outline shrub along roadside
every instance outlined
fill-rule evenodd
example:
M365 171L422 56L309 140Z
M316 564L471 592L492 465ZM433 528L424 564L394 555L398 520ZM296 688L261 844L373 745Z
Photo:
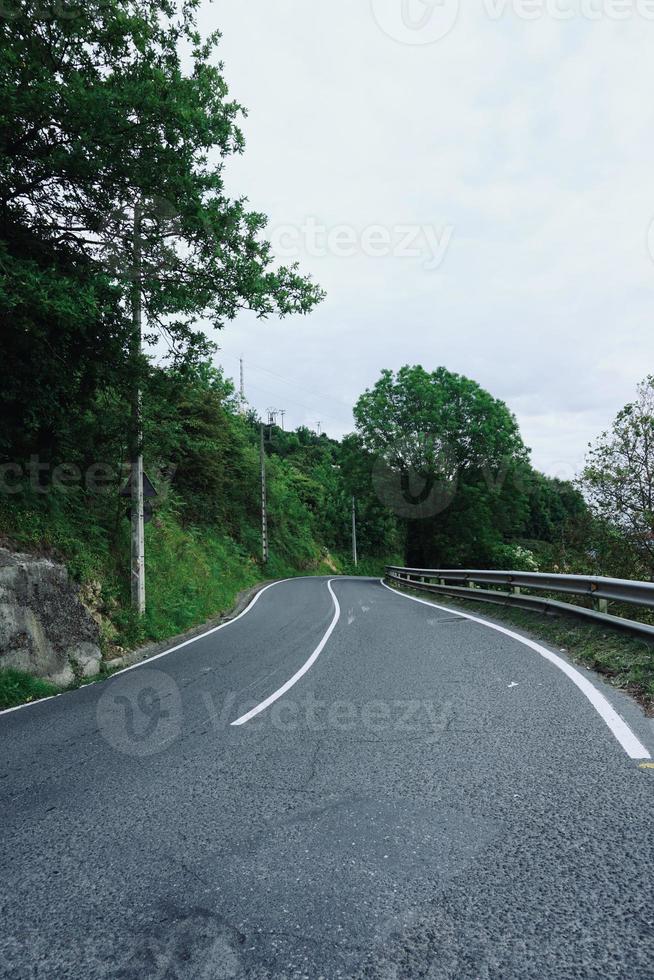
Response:
M654 645L641 638L602 626L579 621L573 617L562 614L542 613L519 608L478 601L439 596L431 601L455 609L478 614L519 629L537 640L544 641L568 655L572 660L589 668L609 679L612 685L625 691L635 698L649 715L654 715ZM430 596L414 590L397 590L409 592L429 602Z

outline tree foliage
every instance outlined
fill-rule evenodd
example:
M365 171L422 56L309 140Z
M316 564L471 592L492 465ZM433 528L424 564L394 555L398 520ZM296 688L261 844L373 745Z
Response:
M244 109L230 98L216 55L220 34L202 38L194 22L199 0L184 0L178 5L165 0L91 0L61 17L56 4L39 1L20 4L14 17L3 18L0 31L3 56L0 94L2 143L0 147L0 204L4 219L32 230L41 240L65 245L80 257L100 259L127 296L136 273L133 263L133 209L140 208L142 266L140 273L148 324L166 331L177 353L197 349L206 353L206 337L192 327L201 315L219 327L245 306L260 314L306 312L321 298L320 290L293 268L273 269L270 245L259 237L267 222L264 215L249 211L243 199L231 200L224 190L223 161L244 148L238 121Z
M512 474L527 462L528 454L520 436L516 420L506 406L481 388L476 382L441 367L431 373L419 366L405 366L396 373L384 370L379 381L361 396L353 412L364 449L378 457L376 480L379 496L406 524L406 563L417 566L466 564L472 561L492 564L494 550L524 522L524 501L511 481Z
M220 34L202 39L196 25L197 0L141 2L137 0L95 0L66 8L57 0L28 0L8 6L0 20L0 312L3 350L12 375L0 394L0 451L18 453L55 451L76 443L75 428L103 388L128 391L150 371L145 360L137 358L129 314L135 288L142 294L147 341L166 339L175 366L201 362L214 347L203 324L219 328L245 307L261 316L308 312L323 296L319 288L294 267L276 268L264 234L266 216L248 209L246 199L231 199L224 190L224 166L229 157L244 150L238 122L245 110L230 98L216 54Z
M650 574L654 573L654 376L649 376L638 387L637 398L619 412L610 430L604 433L590 449L582 476L581 485L594 513L604 524L618 532L633 548L650 570Z

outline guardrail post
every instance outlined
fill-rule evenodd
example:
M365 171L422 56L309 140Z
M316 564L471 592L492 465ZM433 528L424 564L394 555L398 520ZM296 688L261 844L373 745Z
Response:
M601 613L606 614L608 613L608 600L605 598L594 598L594 605L596 610Z

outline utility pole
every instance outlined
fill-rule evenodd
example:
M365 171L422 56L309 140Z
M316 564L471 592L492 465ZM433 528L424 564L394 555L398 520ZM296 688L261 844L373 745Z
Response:
M356 510L356 501L354 496L352 496L352 546L353 560L355 568L358 568L357 541L357 533Z
M267 513L266 486L265 452L264 437L264 426L261 422L260 429L260 451L261 473L262 539L262 555L263 563L267 565L268 559L268 536Z
M244 375L244 362L242 356L240 359L240 373L239 406L239 411L241 415L245 415L245 398Z
M285 419L286 410L280 410L282 431L285 431L284 419Z
M319 437L321 434L322 425L321 421L318 421L317 424L317 433Z
M144 527L142 396L139 383L136 379L132 396L131 429L131 473L130 477L131 491L131 596L132 606L141 617L145 611L145 572ZM142 348L142 285L141 230L142 222L141 203L138 199L134 206L133 243L132 326L132 344L133 366L139 372Z

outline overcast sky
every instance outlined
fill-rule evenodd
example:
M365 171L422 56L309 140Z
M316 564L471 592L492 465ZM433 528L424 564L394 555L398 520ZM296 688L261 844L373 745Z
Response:
M537 0L457 0L216 0L203 10L202 25L223 31L222 57L232 96L247 106L245 155L227 164L227 187L270 216L269 232L284 263L296 259L328 292L327 300L310 316L260 322L245 314L220 334L217 360L233 378L244 355L247 399L262 414L269 406L287 410L286 427L307 424L337 436L353 429L352 405L383 369L418 363L430 370L442 365L476 380L515 411L536 466L556 476L571 477L581 464L586 446L633 395L638 381L654 370L654 263L647 242L654 210L654 3L632 0L549 0L539 9Z

